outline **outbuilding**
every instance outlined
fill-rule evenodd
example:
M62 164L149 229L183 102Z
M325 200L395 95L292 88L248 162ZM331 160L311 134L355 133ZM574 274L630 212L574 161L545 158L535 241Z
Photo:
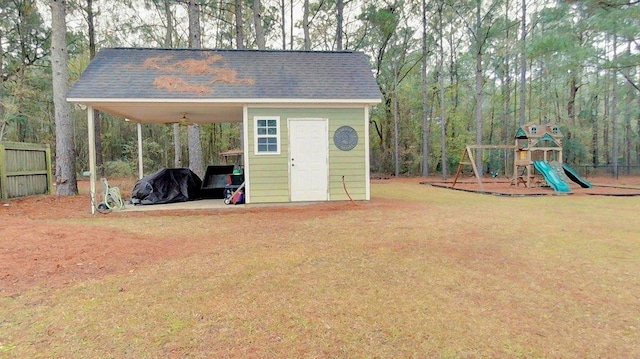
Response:
M334 52L183 49L108 48L100 51L68 92L67 101L87 106L89 137L91 186L94 194L96 180L93 108L115 115L141 125L145 124L242 122L243 126L243 162L247 203L348 200L344 187L348 186L350 196L355 200L370 200L369 163L369 112L371 107L381 102L381 95L365 53L349 51Z

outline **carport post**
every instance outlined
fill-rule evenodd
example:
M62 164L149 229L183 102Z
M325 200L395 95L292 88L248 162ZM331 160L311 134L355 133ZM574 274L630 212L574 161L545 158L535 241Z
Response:
M139 179L142 179L143 175L143 157L142 136L142 129L141 124L139 121L137 124L138 148L138 157L139 175Z
M95 214L96 209L94 204L96 203L96 155L95 130L95 121L93 107L91 106L87 106L87 118L88 136L89 158L89 168L90 186L91 208L91 213Z

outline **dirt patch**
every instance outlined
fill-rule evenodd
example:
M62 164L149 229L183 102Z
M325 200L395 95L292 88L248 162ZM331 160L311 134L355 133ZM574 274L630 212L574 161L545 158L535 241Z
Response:
M20 198L0 204L0 296L14 296L33 286L57 288L94 278L101 278L107 275L132 271L143 265L173 258L178 258L199 252L201 248L191 244L155 236L134 235L112 228L105 230L99 219L115 216L138 217L142 219L161 217L199 215L224 216L240 213L264 213L264 208L236 208L232 211L226 210L165 210L161 211L101 214L92 215L90 210L89 181L79 181L78 186L81 194L76 196L63 196L51 195ZM297 206L285 206L269 207L267 219L285 214L290 219L319 217L345 210L345 206L357 210L369 205L352 205L334 202L307 206L302 210ZM129 196L135 180L110 180L111 184L119 187L125 197ZM95 218L95 227L62 223L61 220Z
M0 210L0 295L11 296L17 295L23 290L36 285L51 288L69 285L86 279L102 277L106 275L134 270L137 266L164 258L182 255L190 249L162 240L133 235L114 229L106 230L98 226L94 228L84 225L76 225L59 222L63 219L93 218L89 210L90 197L86 195L63 197L53 195L23 198L4 203Z
M593 186L590 188L583 188L574 183L569 183L571 191L568 193L555 192L551 187L542 183L535 183L530 187L520 184L516 185L507 179L501 179L485 178L480 183L474 178L465 178L457 181L449 180L444 181L439 178L428 178L421 182L439 187L464 191L509 196L534 196L557 195L589 195L612 196L640 196L640 178L634 177L627 177L616 179L609 177L595 177L588 179Z

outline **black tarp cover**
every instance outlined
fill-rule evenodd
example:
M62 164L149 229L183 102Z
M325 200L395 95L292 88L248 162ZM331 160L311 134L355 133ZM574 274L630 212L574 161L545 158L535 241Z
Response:
M159 204L188 201L196 199L200 197L200 190L202 183L201 179L193 172L187 168L175 168L169 169L165 168L158 171L141 179L135 184L132 194L132 202L135 204L141 204L145 205L152 204Z

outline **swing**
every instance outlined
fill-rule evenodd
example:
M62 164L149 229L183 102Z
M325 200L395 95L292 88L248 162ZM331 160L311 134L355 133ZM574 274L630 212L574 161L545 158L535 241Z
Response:
M502 162L505 160L501 153L495 154L495 149L490 151L489 157L487 163L487 168L489 173L492 178L497 178L503 169Z
M481 156L483 165L488 163L489 158L485 158L485 150L502 150L504 154L501 156L498 155L496 160L490 161L494 165L489 169L493 177L497 177L503 168L505 176L509 169L508 154L512 154L516 147L511 145L467 145L460 160L452 186L455 187L455 186L464 166L469 165L471 166L479 186L483 191L482 179L484 171L477 168L474 157L474 152ZM502 163L504 160L504 166Z

